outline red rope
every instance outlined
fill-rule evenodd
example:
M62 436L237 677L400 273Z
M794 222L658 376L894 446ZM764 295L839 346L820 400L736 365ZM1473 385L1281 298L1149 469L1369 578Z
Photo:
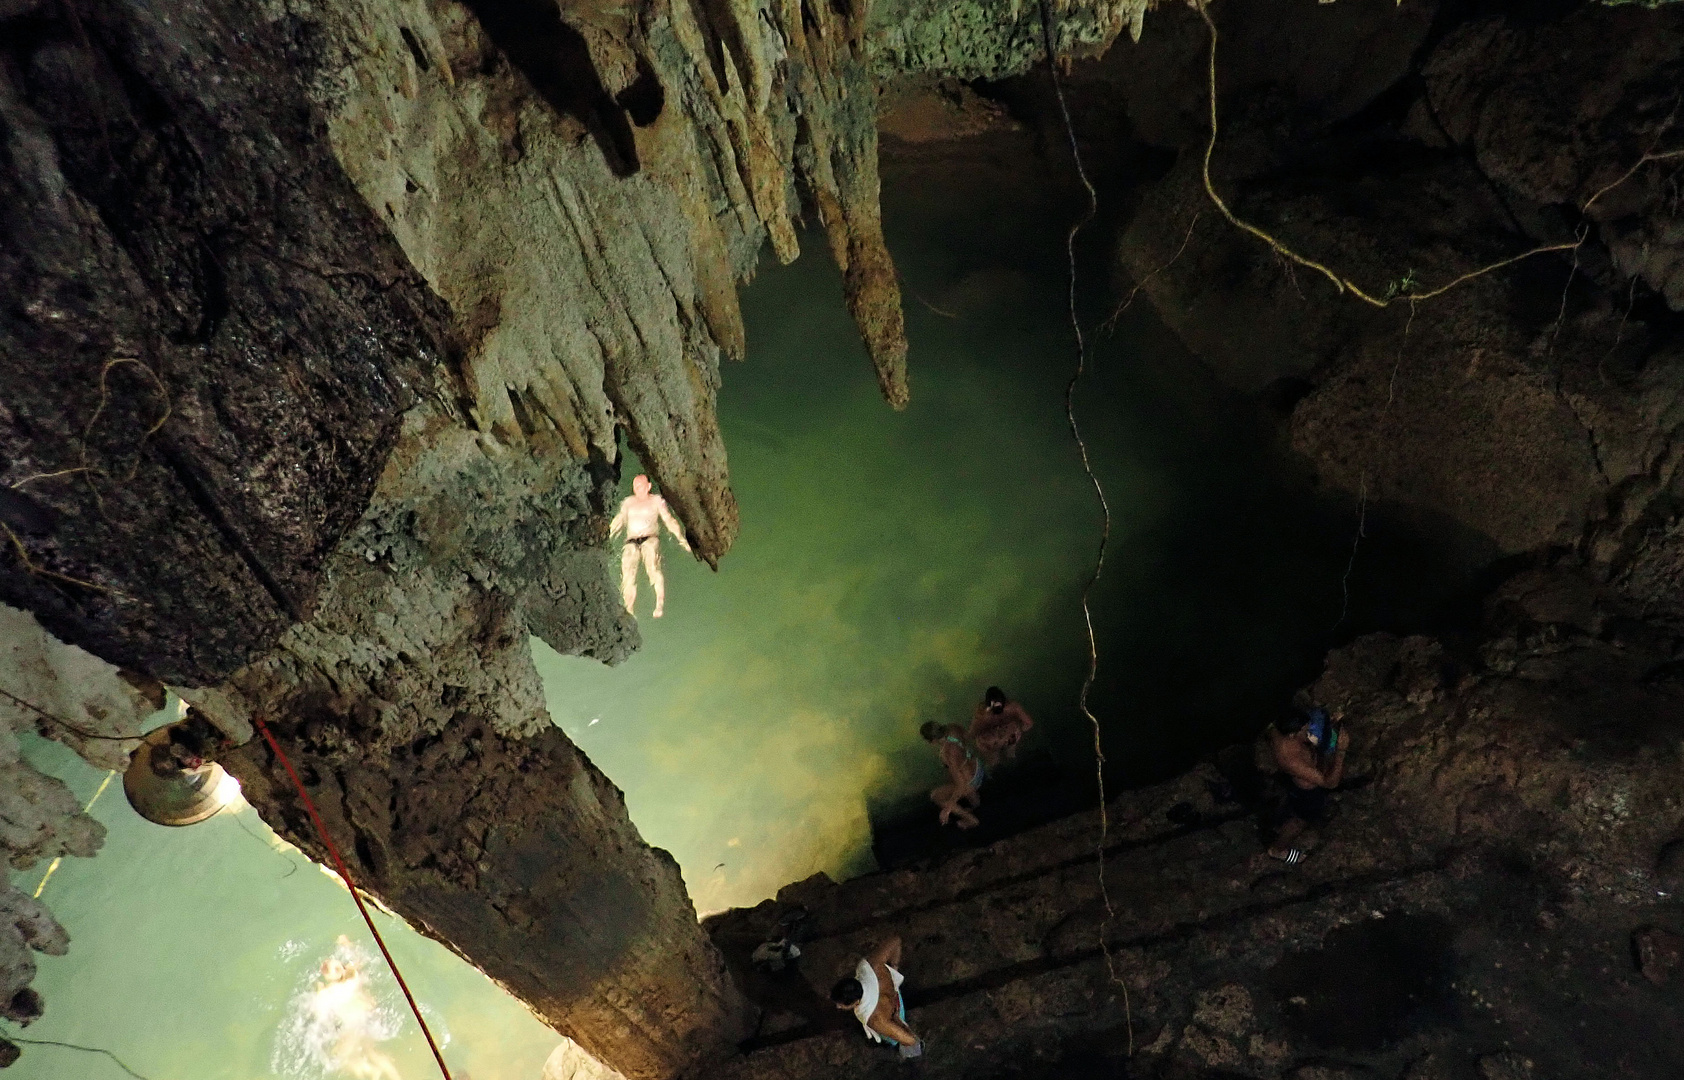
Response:
M452 1080L450 1072L415 999L361 898L344 860L327 831L323 821L293 765L262 718L253 716L254 724L278 757L297 789L319 835L405 997L425 1037L441 1072L446 1080Z

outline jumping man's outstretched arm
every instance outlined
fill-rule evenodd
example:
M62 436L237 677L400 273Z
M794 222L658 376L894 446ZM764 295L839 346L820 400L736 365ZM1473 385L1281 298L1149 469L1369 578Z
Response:
M626 528L628 515L627 506L628 500L623 500L617 513L610 523L609 535L610 539Z
M681 547L687 551L691 550L690 546L685 537L682 525L678 521L672 513L665 500L661 498L659 513L660 519L666 526Z

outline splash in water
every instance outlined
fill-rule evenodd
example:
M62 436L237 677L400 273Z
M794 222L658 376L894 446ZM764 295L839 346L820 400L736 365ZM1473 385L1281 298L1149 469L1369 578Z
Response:
M393 1060L377 1046L397 1036L401 1025L401 1013L380 1001L367 973L371 958L343 935L338 938L333 951L293 997L278 1032L271 1061L273 1073L299 1080L327 1080L332 1077L348 1077L354 1080L403 1080Z

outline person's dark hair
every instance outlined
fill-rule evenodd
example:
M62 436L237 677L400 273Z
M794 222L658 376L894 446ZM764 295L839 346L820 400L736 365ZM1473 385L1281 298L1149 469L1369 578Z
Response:
M1006 704L1007 698L1003 691L998 686L990 686L985 690L984 701L991 709L998 710Z
M194 756L210 757L221 741L219 731L196 711L190 710L185 721L169 728L169 741Z
M1283 736L1295 734L1303 729L1308 721L1306 715L1294 710L1279 717L1275 722L1275 729Z
M856 978L848 977L840 980L834 985L830 993L831 1000L837 1005L850 1006L855 1005L863 999L863 986Z
M943 734L944 726L933 720L927 721L921 726L920 731L921 737L927 742L936 740Z

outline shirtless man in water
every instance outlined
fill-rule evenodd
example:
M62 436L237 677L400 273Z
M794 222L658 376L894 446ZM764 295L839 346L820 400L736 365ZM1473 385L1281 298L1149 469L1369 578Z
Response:
M902 1058L921 1057L923 1047L920 1038L907 1027L904 1001L900 988L904 978L897 968L901 963L902 946L899 937L891 937L858 962L853 977L840 980L831 990L831 999L838 1009L851 1011L860 1022L867 1036L876 1042L887 1042L898 1047Z
M323 1064L335 1072L341 1072L361 1080L401 1080L401 1075L391 1058L376 1048L380 1028L379 1005L370 989L367 977L360 970L349 938L341 934L337 940L335 952L322 962L309 1002L308 1020L315 1034L321 1036L325 1051Z
M1009 699L997 686L987 688L983 701L975 710L969 731L974 745L984 761L990 767L998 765L1002 757L1015 758L1018 744L1026 733L1034 726L1033 720L1020 703Z
M664 609L664 577L662 572L659 545L659 529L663 522L685 552L691 550L680 525L661 496L653 494L648 476L640 474L633 479L633 495L624 499L610 526L610 539L624 529L627 537L622 553L622 596L627 612L632 614L636 596L636 576L640 557L655 594L654 618L662 617Z

